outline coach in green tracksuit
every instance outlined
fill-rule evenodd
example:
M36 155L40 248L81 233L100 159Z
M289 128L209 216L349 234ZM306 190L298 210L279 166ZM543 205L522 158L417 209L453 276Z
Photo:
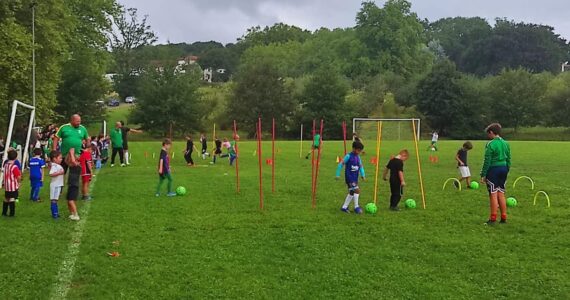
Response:
M509 144L500 136L501 130L501 125L497 123L493 123L486 128L488 138L492 140L487 143L485 150L485 156L482 170L481 171L481 182L486 183L489 192L490 204L490 219L484 224L489 225L495 225L497 218L497 206L500 206L501 215L501 219L500 223L506 223L507 219L507 211L505 193L505 185L511 164L511 153Z
M120 161L121 165L121 167L125 167L124 160L124 156L123 139L121 127L122 126L120 122L116 122L116 126L115 127L110 133L111 142L112 146L112 150L111 167L114 167L116 155L119 154Z

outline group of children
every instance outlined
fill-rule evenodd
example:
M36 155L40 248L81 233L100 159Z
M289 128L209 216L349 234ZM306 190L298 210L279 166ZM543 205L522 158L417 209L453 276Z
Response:
M502 128L500 124L492 123L484 130L491 141L486 144L483 166L481 172L481 182L486 184L489 193L490 205L490 218L484 225L495 225L499 208L500 212L500 223L507 223L507 213L505 191L505 185L511 164L511 154L509 144L500 136ZM351 154L347 154L337 167L336 176L338 180L343 165L345 169L345 182L348 188L348 194L341 208L343 212L348 213L350 203L354 201L354 213L362 214L362 209L359 204L360 189L358 185L359 176L365 181L365 172L360 155L365 147L355 133ZM390 210L399 211L398 205L403 194L405 185L404 170L404 163L409 157L409 152L405 149L400 151L398 155L390 159L383 173L383 179L390 182ZM468 151L473 149L472 142L466 141L455 157L460 175L460 182L456 184L456 188L463 180L471 189L471 175L468 163ZM435 148L439 135L435 131L430 148Z
M212 154L212 160L209 164L216 164L218 158L228 158L231 167L237 157L235 146L236 141L239 140L239 136L236 134L233 141L230 142L226 137L222 140L215 136L214 142L215 148ZM188 166L194 166L195 164L192 156L194 149L196 152L198 151L194 144L191 134L186 137L187 144L184 153L184 157L186 161ZM204 160L211 155L207 151L208 147L207 143L207 139L205 135L201 134L200 138L200 142L202 147L201 151L201 155L203 160ZM222 150L223 148L227 149L225 155Z
M48 167L48 176L51 178L50 183L50 190L51 214L54 219L59 218L58 202L64 186L64 179L65 171L62 165L64 160L60 151L60 145L53 145L53 136L56 133L51 133L49 140L40 147L33 148L32 155L28 163L30 187L30 200L33 202L41 202L40 193L44 184L45 176L44 168ZM81 184L82 200L93 200L89 193L89 185L94 175L94 169L99 169L108 160L109 138L102 135L98 137L92 136L90 144L84 143L78 160L70 159L66 164L70 166L81 166ZM7 158L3 166L3 187L5 190L5 198L2 213L3 216L15 216L15 203L19 201L19 192L22 182L22 166L18 158L17 150L12 149L8 149Z

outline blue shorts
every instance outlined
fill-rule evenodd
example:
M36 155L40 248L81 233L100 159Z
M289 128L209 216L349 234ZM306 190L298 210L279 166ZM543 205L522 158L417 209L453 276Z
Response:
M353 192L359 189L358 182L347 182L348 191L351 192Z
M509 168L505 166L500 166L498 167L492 167L488 170L486 178L487 182L487 188L490 194L494 194L499 192L504 194L506 190L505 185L509 171Z

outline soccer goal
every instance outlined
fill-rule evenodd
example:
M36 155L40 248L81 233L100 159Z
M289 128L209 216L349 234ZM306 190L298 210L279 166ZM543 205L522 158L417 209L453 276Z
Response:
M366 152L363 156L363 160L369 161L375 167L373 198L375 203L377 203L379 189L381 189L379 182L379 178L384 169L385 164L401 150L406 149L410 155L410 159L406 165L406 170L405 174L406 182L406 187L402 191L406 193L406 197L412 197L416 196L421 197L422 205L425 210L426 203L419 148L419 142L421 135L421 119L414 118L406 119L370 118L353 118L353 131L364 144ZM382 195L389 195L390 191L380 190ZM417 185L418 189L414 188Z
M21 160L22 168L25 168L27 160L28 160L31 135L35 119L35 107L16 100L13 101L13 102L10 120L6 137L5 150L3 154L2 162L6 161L8 154L8 149L13 148L20 151L18 157ZM15 124L20 125L25 125L27 121L27 127L21 127L26 129L26 132L18 131L20 137L16 142L13 137ZM23 108L30 111L29 120L23 120L17 117L24 115L18 115L18 108ZM0 183L3 179L3 175L0 179ZM25 139L22 134L25 134Z

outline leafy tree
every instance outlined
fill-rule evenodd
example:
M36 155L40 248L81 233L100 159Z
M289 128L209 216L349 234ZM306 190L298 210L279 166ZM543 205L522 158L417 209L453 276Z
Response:
M66 120L71 114L80 113L85 123L101 119L104 113L104 108L97 104L96 100L102 100L104 96L110 89L110 85L103 76L111 61L110 56L106 48L107 44L106 34L111 30L111 24L107 16L115 12L116 7L114 1L110 0L96 1L70 0L66 2L73 15L78 21L72 23L77 27L73 30L75 39L69 39L70 59L62 64L62 81L57 92L58 102L55 109L62 120Z
M549 106L543 118L550 120L549 125L570 127L570 72L566 72L560 74L549 83L545 96L546 102Z
M407 76L421 70L426 69L427 62L421 51L425 47L424 43L425 39L424 28L422 24L415 13L411 12L411 3L405 0L388 0L385 4L383 8L379 8L374 2L363 2L361 10L357 14L356 34L367 48L368 56L374 63L372 76L383 71L389 71Z
M424 114L431 127L437 130L444 135L460 136L468 130L472 129L473 124L469 124L474 120L477 105L473 96L474 92L466 83L460 72L458 72L454 63L448 60L442 60L432 67L432 71L427 74L417 85L417 107L422 114Z
M174 133L183 133L192 132L200 129L200 122L202 108L198 91L200 79L200 73L198 68L190 67L184 70L186 72L180 72L173 66L166 66L161 68L157 68L151 67L147 68L141 77L140 90L141 92L137 99L137 103L130 117L131 122L140 124L143 129L152 133L162 134L167 137L172 126Z
M272 63L267 60L260 59L251 63L243 65L236 77L233 94L233 96L229 103L229 107L230 117L238 121L242 130L246 130L252 137L255 133L255 126L258 116L266 119L276 118L279 133L285 131L293 111L295 111L295 103L292 98L290 92L286 87L284 78L277 68ZM263 122L264 129L268 130L270 125L268 121Z
M541 100L546 90L547 82L543 77L539 77L524 69L517 69L515 70L505 70L497 76L493 78L490 84L489 93L492 103L491 102L492 111L491 115L495 120L500 121L503 126L513 127L516 131L518 127L528 125L537 125L540 114Z
M345 99L348 93L349 86L340 75L338 71L331 67L327 66L323 66L312 75L311 79L307 83L301 98L302 100L301 105L303 108L300 118L301 122L308 125L313 120L318 120L323 119L326 125L324 127L324 133L327 139L342 137L339 129L343 120L347 118L347 108L345 104Z
M110 33L109 41L115 60L116 71L118 74L115 79L115 89L122 97L135 95L137 87L135 83L140 72L146 65L136 65L136 56L134 50L154 43L157 39L156 35L151 29L150 25L147 24L147 15L140 19L136 8L121 8L119 13L115 14L113 21L115 30Z
M237 44L241 44L245 47L249 47L263 45L278 44L290 42L290 41L303 42L311 36L311 32L307 30L304 30L298 27L289 25L282 23L277 23L270 27L266 25L263 29L259 26L253 27L248 29L246 34L239 39Z

